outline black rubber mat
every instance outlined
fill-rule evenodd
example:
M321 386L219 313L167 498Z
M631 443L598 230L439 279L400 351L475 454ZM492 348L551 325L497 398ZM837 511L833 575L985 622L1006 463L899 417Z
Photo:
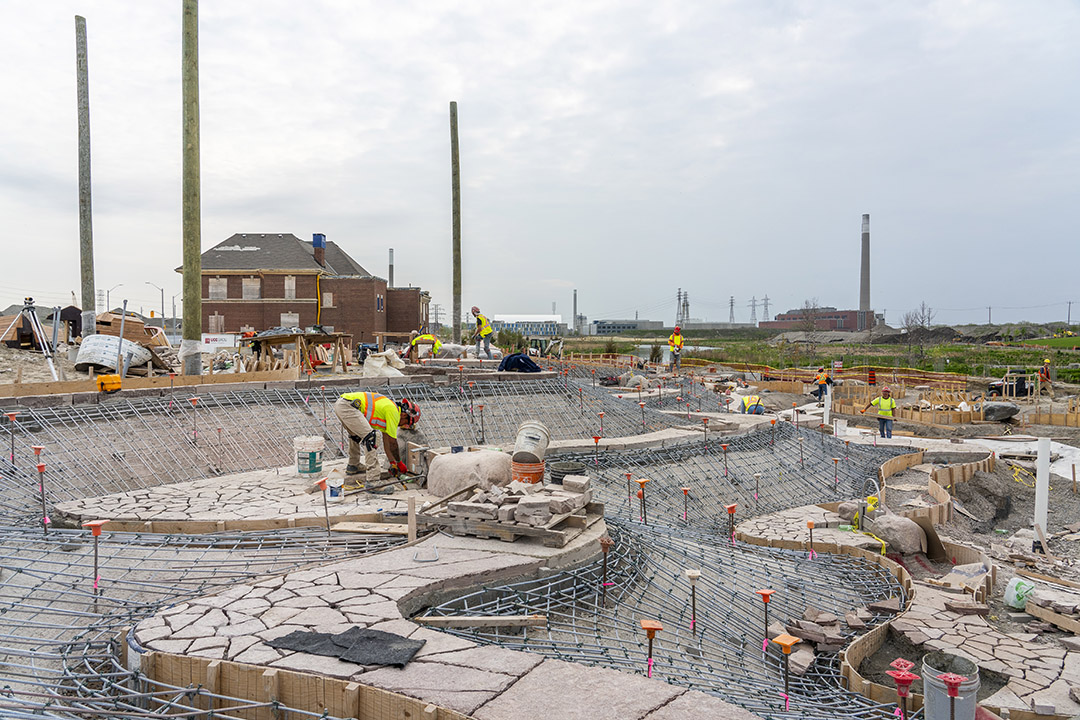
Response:
M303 631L297 631L266 642L271 647L333 657L361 665L387 665L404 668L427 641L421 640L411 640L403 636L381 631L356 627L335 635Z

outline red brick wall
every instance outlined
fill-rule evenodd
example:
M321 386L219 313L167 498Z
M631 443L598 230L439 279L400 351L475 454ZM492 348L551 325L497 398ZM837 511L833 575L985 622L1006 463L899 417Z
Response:
M419 330L422 325L419 288L393 288L388 290L387 307L387 330L391 332L410 332L414 330Z

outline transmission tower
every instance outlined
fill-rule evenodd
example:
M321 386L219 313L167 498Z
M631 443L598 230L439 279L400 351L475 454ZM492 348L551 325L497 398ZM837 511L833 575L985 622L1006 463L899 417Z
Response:
M771 319L769 312L769 299L766 293L763 299L763 318L767 321Z
M734 310L735 300L734 296L730 296L729 305L729 324L735 324L735 315Z
M757 322L757 303L756 296L753 296L749 304L751 308L751 316L750 320L751 324L756 326Z
M690 307L688 297L688 291L683 294L683 301L681 317L681 321L680 325L683 325L687 323L690 317Z

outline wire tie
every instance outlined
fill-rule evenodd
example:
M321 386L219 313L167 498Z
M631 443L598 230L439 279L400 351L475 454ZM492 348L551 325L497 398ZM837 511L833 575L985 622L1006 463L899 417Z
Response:
M789 706L790 702L789 697L788 695L783 692L779 693L785 700L785 712L789 712Z

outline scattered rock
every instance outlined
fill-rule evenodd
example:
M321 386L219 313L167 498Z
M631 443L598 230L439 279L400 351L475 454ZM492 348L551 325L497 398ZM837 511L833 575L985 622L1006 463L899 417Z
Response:
M990 610L989 606L981 603L966 601L961 601L945 600L945 608L950 611L962 615L976 615L985 616L989 615Z
M861 630L867 628L867 623L860 618L855 611L850 611L845 614L845 621L849 628L853 630Z
M792 653L789 657L789 668L792 673L798 676L803 676L814 662L816 655L813 649L806 645L801 643L794 648Z
M1021 410L1017 404L1009 402L984 402L983 407L984 419L990 421L1004 421L1016 415Z
M837 512L841 520L845 523L851 523L859 510L859 504L854 502L842 502L838 507Z
M926 546L926 537L924 531L912 519L893 514L887 514L870 521L868 530L883 540L891 547L902 554L911 554L921 552Z
M827 626L836 625L839 621L836 615L812 607L808 607L804 612L803 618L820 626Z
M868 608L875 613L881 613L896 614L900 612L900 603L899 598L893 597L887 600L879 601L869 604Z

